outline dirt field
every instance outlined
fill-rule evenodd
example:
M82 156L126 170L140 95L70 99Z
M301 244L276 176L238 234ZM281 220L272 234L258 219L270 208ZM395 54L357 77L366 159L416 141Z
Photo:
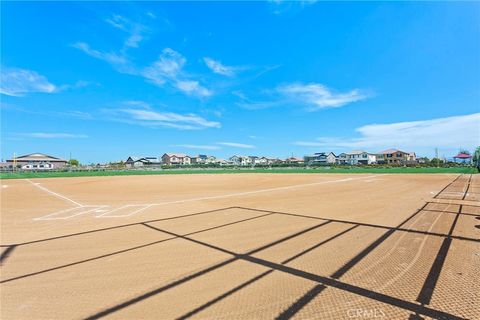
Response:
M172 175L4 180L1 187L1 319L96 319L103 318L130 319L288 319L480 319L480 175L434 174L397 175L267 174L206 175Z

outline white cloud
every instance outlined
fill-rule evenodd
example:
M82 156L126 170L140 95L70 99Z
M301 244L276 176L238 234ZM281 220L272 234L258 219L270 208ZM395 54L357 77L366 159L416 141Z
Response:
M319 0L294 0L296 1L288 0L268 0L267 2L270 4L272 9L273 9L272 13L279 15L286 12L293 12L298 11L304 8L309 5L315 4Z
M183 70L184 66L187 61L185 57L171 48L164 48L157 61L155 61L147 67L139 67L134 65L130 60L126 52L128 48L137 48L139 44L144 38L143 34L147 31L147 27L119 15L113 15L105 21L115 28L128 33L128 37L124 42L123 48L110 52L98 50L91 48L89 44L84 42L77 42L71 46L78 49L90 56L108 63L118 72L142 77L151 83L157 86L162 87L166 85L174 88L188 95L202 98L210 96L214 93L201 84L200 81L193 79L193 76ZM152 18L156 17L151 13L147 13Z
M177 80L179 81L175 82L175 86L180 90L189 95L193 95L201 97L207 97L212 95L212 92L208 89L202 86L198 81L190 80Z
M91 85L95 85L99 86L99 84L98 83L94 83L87 81L80 80L73 84L67 84L61 85L57 87L57 91L63 91L73 89L80 89Z
M76 43L71 46L78 49L90 56L107 62L113 66L117 67L119 66L128 64L128 59L124 56L120 54L114 52L110 52L110 53L92 49L87 43L81 42Z
M161 86L168 84L188 95L203 97L207 97L213 94L211 91L200 84L200 82L195 80L190 80L191 76L183 70L183 68L187 61L185 57L171 48L164 48L159 58L159 59L150 66L144 69L141 73L143 77L144 77L157 86Z
M231 92L233 95L237 96L240 100L240 102L236 102L235 104L240 107L249 110L254 110L265 109L282 105L284 102L280 100L268 101L255 101L251 99L243 92L239 90L236 90Z
M108 109L103 111L113 116L112 120L139 125L155 127L167 127L179 129L190 130L210 128L218 128L222 126L219 122L206 120L206 119L194 114L181 114L170 112L163 112L155 111L146 104L142 102L128 102L129 107L116 109Z
M143 39L143 34L146 29L146 27L141 24L132 21L120 15L115 14L111 17L105 20L108 23L112 26L116 28L126 32L128 36L124 43L124 49L129 47L132 48L137 48L139 44Z
M240 148L250 149L257 148L253 145L245 144L233 142L219 142L216 144L229 147Z
M32 138L51 139L62 139L81 138L88 138L88 136L84 134L79 134L59 133L49 133L38 132L34 133L25 133L19 134L20 136Z
M186 59L179 53L169 48L164 48L162 52L157 61L156 61L149 67L145 68L143 75L148 79L155 83L161 84L165 83L167 78L176 78L180 73L182 69L186 62Z
M49 93L56 92L57 88L54 84L50 83L46 77L34 71L23 69L3 67L2 65L0 75L1 82L0 91L1 94L12 96L21 96L25 94L34 92Z
M178 144L176 145L172 145L175 147L179 147L191 149L211 150L217 150L221 148L219 146L209 145L203 145L185 144Z
M203 59L208 68L213 72L222 75L231 77L234 76L236 71L240 69L239 67L227 66L223 64L219 61L212 59L208 57L204 57Z
M312 141L298 141L294 143L295 145L314 147L336 148L369 149L375 152L390 148L397 148L407 151L421 151L426 153L430 153L437 147L446 150L457 150L461 147L472 149L480 144L480 112L475 114L456 116L426 120L385 124L373 124L360 127L355 130L361 137L348 139L322 137Z
M306 84L298 83L294 83L277 87L277 91L281 94L294 101L304 103L308 105L308 111L315 111L327 108L335 108L343 106L347 104L368 98L368 95L358 89L354 89L348 92L340 93L335 92L321 84L315 83Z

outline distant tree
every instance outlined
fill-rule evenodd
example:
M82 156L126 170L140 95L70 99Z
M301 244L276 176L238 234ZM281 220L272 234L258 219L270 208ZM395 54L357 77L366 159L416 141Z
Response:
M480 146L478 147L477 147L475 151L473 156L473 160L476 161L480 160Z
M430 161L431 164L434 165L438 166L439 165L444 163L444 161L438 158L432 158Z
M463 154L465 154L470 155L470 151L462 149L460 149L460 153Z
M71 159L68 161L69 165L73 166L77 166L79 165L79 161L76 159Z

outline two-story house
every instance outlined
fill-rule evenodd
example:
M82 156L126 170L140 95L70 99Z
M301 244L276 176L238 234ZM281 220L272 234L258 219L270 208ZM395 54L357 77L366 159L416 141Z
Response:
M305 156L305 162L309 164L334 164L336 161L336 155L332 152L328 153L322 152L318 152L320 153L314 153L313 155Z
M234 165L241 166L247 166L252 164L252 160L251 157L245 156L235 155L229 158L229 159Z
M352 165L365 165L372 164L376 163L376 155L362 150L357 150L346 153L346 163Z
M191 157L185 154L177 153L166 153L161 157L163 165L190 165L191 163Z
M377 160L379 163L392 164L404 164L408 162L412 162L416 161L416 157L415 153L411 153L402 151L397 149L387 149L377 154Z

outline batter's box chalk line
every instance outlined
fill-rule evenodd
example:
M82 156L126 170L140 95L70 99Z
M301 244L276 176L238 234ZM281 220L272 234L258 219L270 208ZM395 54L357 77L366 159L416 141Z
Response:
M56 212L39 217L32 219L36 221L47 220L63 220L70 219L74 217L91 213L97 213L107 211L109 210L105 208L111 207L108 205L87 205L83 206L79 206L61 210Z

